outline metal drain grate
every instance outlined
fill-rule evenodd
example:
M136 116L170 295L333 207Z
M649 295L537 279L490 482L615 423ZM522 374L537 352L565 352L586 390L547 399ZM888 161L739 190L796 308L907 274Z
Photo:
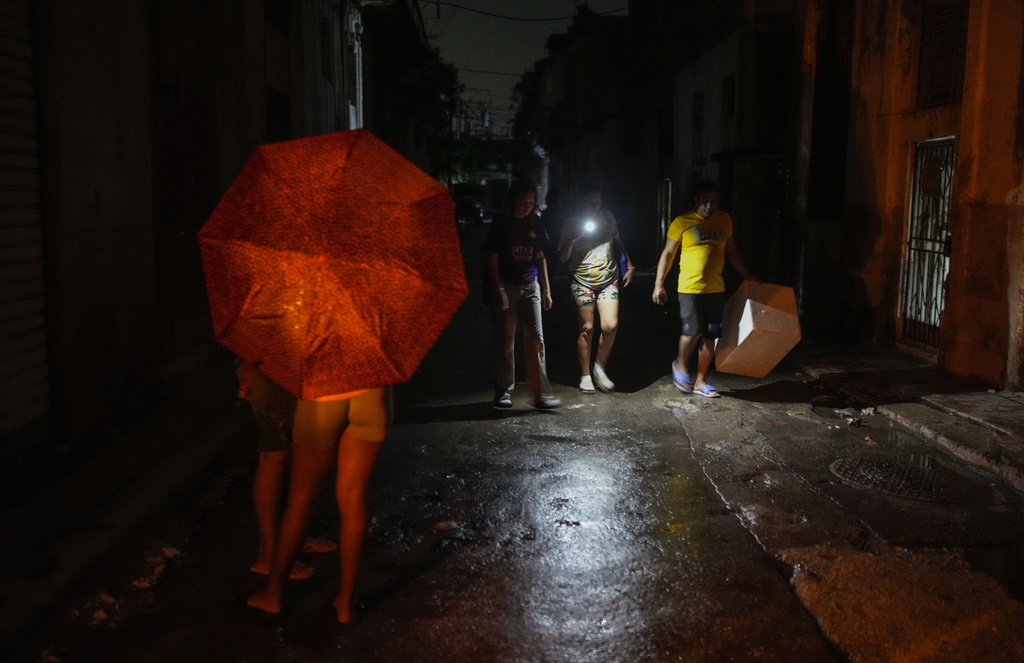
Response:
M934 470L931 466L931 459L925 456L915 456L907 461L884 457L843 458L834 461L828 466L831 472L845 482L855 487L867 489L887 495L911 499L938 502L949 502L949 493L937 478Z

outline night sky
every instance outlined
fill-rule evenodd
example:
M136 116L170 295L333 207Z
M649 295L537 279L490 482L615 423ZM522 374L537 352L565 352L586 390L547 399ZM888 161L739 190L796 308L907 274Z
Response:
M628 14L628 0L590 0L586 3L574 0L429 0L419 0L426 30L432 46L439 47L442 56L459 69L459 79L466 87L464 98L472 105L492 111L496 135L506 135L507 124L512 118L510 107L513 87L521 80L522 74L533 69L535 63L546 56L544 45L549 35L565 32L577 10L577 5L586 4L596 13L623 16Z

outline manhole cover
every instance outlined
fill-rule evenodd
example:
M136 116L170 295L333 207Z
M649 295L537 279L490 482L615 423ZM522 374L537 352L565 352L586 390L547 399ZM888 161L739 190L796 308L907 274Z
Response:
M918 456L906 461L883 457L842 458L832 462L828 468L834 475L850 485L875 491L883 494L911 499L939 502L949 501L948 491L937 478L929 458Z

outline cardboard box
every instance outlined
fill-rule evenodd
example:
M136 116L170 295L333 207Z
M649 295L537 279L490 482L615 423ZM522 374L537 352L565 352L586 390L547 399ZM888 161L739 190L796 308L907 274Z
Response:
M716 346L716 370L753 377L765 377L801 339L801 333L794 292L790 287L768 284L757 284L746 280L728 301L725 307L722 335Z

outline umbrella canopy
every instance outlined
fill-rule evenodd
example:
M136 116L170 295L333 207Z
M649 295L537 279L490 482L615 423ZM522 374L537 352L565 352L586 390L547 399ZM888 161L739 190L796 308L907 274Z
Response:
M253 363L297 397L309 399L407 381L468 293L451 198L445 188L366 130L353 130L257 147L200 232L199 240L216 338L226 347Z

